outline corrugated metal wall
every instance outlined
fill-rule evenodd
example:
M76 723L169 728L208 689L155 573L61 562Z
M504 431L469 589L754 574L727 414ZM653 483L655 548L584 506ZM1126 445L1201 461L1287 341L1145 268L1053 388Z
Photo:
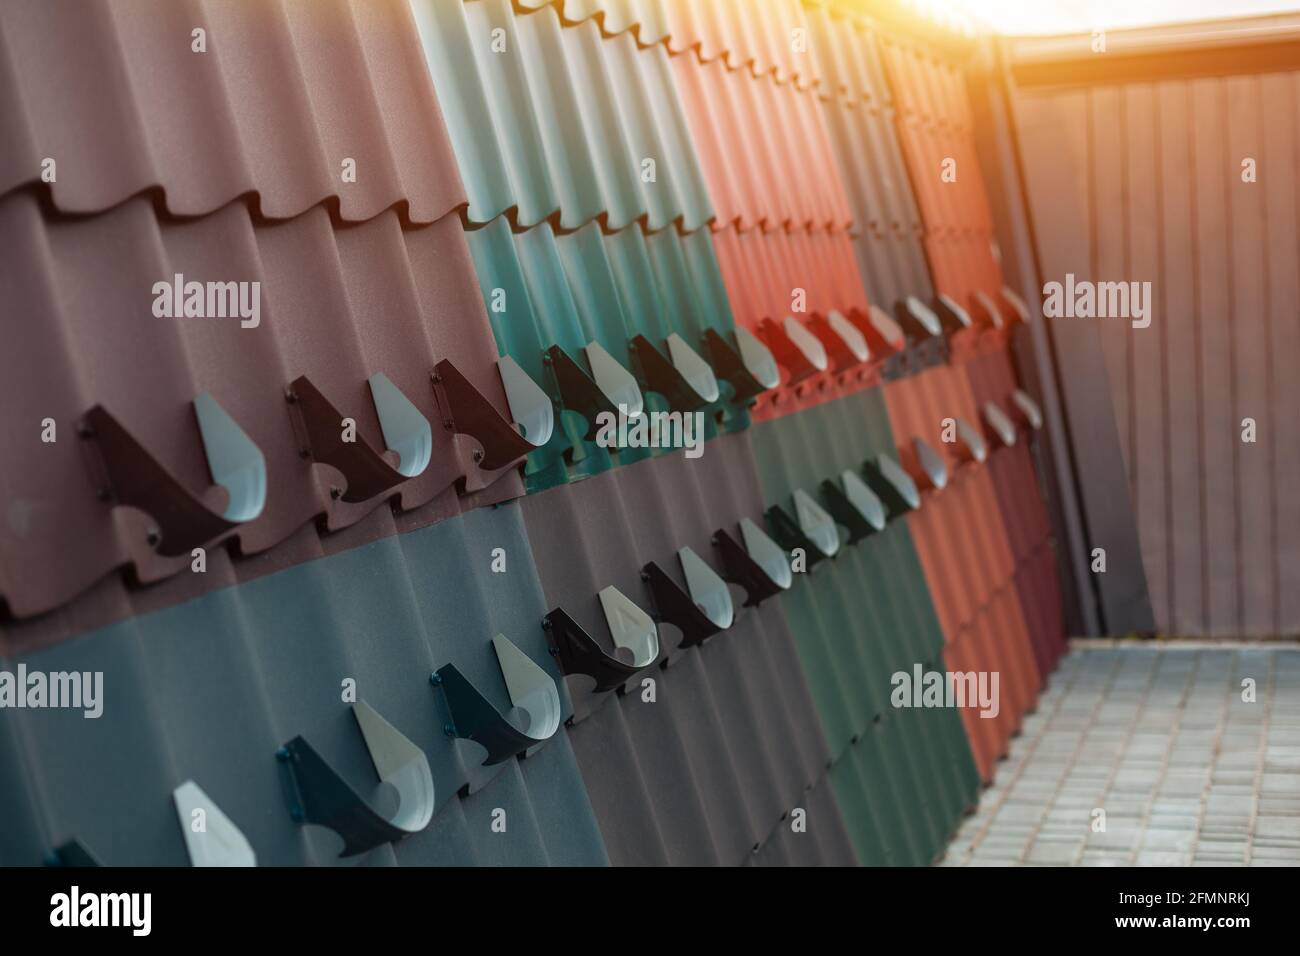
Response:
M1298 199L1295 176L1300 159L1300 73L1282 72L1197 76L1195 62L1166 77L1158 59L1147 58L1110 79L1103 71L1089 84L1062 86L1048 78L1023 77L1013 96L1026 168L1055 171L1053 181L1077 195L1080 218L1063 215L1059 189L1029 187L1032 213L1042 246L1062 229L1076 233L1079 252L1074 258L1056 257L1042 281L1064 281L1064 270L1082 280L1150 282L1153 296L1151 326L1137 329L1124 319L1066 319L1061 322L1097 323L1157 630L1172 635L1235 637L1293 636L1300 632L1300 502L1292 492L1300 478L1300 386L1292 370L1300 350ZM1256 441L1242 441L1245 418L1256 422ZM1254 164L1254 181L1244 179L1245 163Z

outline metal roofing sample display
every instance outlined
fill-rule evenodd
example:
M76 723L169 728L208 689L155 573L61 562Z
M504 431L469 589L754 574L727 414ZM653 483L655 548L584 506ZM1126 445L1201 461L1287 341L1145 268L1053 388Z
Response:
M187 864L189 817L178 823L172 790L191 780L241 833L261 865L325 864L352 850L367 864L603 864L607 860L566 734L562 730L526 757L484 767L484 747L448 735L471 730L469 720L449 708L447 685L431 686L429 675L453 665L483 697L480 711L500 715L522 701L509 683L520 662L507 666L493 639L500 634L543 678L567 712L567 698L539 625L544 609L519 510L514 506L480 510L408 534L394 535L96 631L21 660L30 670L103 672L99 718L86 720L78 709L0 710L0 812L9 823L0 834L0 864L38 864L54 848L74 839L106 865ZM379 776L398 784L400 808L366 802Z
M964 445L954 427L957 417L974 424L978 419L968 385L959 368L940 365L908 378L887 383L884 390L901 463L923 488L924 505L908 517L947 643L946 657L956 670L998 671L1003 699L999 715L992 719L981 719L971 710L962 710L983 777L990 780L992 765L1032 704L1044 676L1038 671L1023 611L1013 584L1014 561L998 507L988 467L954 446ZM955 439L951 444L942 440L946 431Z
M781 84L772 73L756 76L748 69L730 67L724 57L706 62L689 50L671 61L714 205L714 239L736 322L764 342L783 370L780 388L756 400L754 415L760 419L830 399L870 384L873 371L867 296L857 269L849 232L852 215L833 155L816 93L792 83Z
M157 193L167 213L181 217L211 213L235 199L247 199L259 218L288 219L326 202L346 221L366 220L391 207L418 223L432 223L465 200L453 168L447 138L421 66L422 54L401 0L292 0L288 2L203 4L189 0L113 0L89 5L12 0L0 12L0 140L12 145L0 162L0 194L45 182L55 209L69 213L99 213L139 193ZM339 179L344 161L356 162L356 182ZM48 158L55 162L53 180L42 163Z
M534 491L648 456L655 449L612 449L598 438L597 416L625 411L634 420L643 412L706 412L708 435L748 424L743 408L762 387L746 370L705 224L713 213L663 46L639 48L630 32L605 37L594 19L563 25L555 9L516 13L505 0L470 0L464 4L412 1L431 70L471 198L466 213L479 279L500 347L551 406L552 431L536 437L526 471L527 487Z
M898 136L925 227L925 245L936 292L950 294L963 308L971 309L970 296L978 289L992 296L1000 295L1002 283L995 251L991 217L971 131L971 110L960 65L904 38L882 35L881 52L895 97Z
M853 215L852 236L861 272L872 297L889 309L908 294L929 302L933 295L922 241L924 229L898 143L893 94L885 75L875 26L862 17L843 14L830 3L807 11L815 50L826 71L818 92Z
M988 467L1015 564L1016 585L1040 673L1049 674L1067 647L1059 575L1050 521L1038 476L1035 431L1043 425L1033 405L1024 406L1024 392L1018 396L1015 374L1006 352L995 348L965 362L964 369L980 420L970 424L988 442Z
M780 528L793 499L813 496L835 515L836 554L811 563L782 598L832 753L831 778L860 858L865 863L925 864L936 857L974 797L978 780L959 717L950 709L898 707L892 700L896 675L945 669L944 642L906 521L892 501L871 503L875 494L864 489L881 454L892 455L893 440L880 390L874 389L760 424L751 431L771 523Z
M56 6L9 4L0 20L6 53L21 78L32 71L15 58L43 49L64 67L36 85L19 85L7 118L24 123L38 152L52 149L49 182L18 178L0 200L0 234L13 267L4 272L5 298L26 321L0 357L0 374L15 385L0 418L16 442L0 476L13 519L0 530L0 606L19 619L53 609L119 568L146 584L189 570L198 549L230 544L241 556L265 552L312 523L335 532L388 501L403 510L402 527L417 527L459 511L458 492L473 495L470 504L503 500L522 490L511 464L521 458L455 206L462 193L406 5L333 4L240 8L247 17L208 24L206 52L191 52L188 28L180 54L158 53L163 66L102 90L133 123L84 122L82 64L116 50L154 28L145 7L166 19L175 6L119 3L97 6L93 16L65 23ZM170 96L179 88L203 87L232 114L228 158L244 155L261 180L207 171L198 178ZM227 68L243 82L247 68L233 62L271 37L304 48L285 55L313 75L266 84L268 89L346 87L313 113L309 95L249 98L224 80ZM339 185L290 197L283 183L309 183L323 147L306 149L294 132L323 127L343 160L325 159ZM141 141L151 142L147 169L134 158ZM93 169L75 165L87 153L101 158ZM204 163L222 162L216 148L204 152Z
M829 754L778 599L744 607L744 587L705 590L706 581L740 580L724 546L754 532L739 525L760 520L762 504L746 432L718 437L697 460L678 452L523 499L528 531L548 605L563 612L611 658L620 650L611 631L657 627L657 667L613 669L603 664L607 687L626 686L626 693L603 688L588 670L566 678L575 702L575 722L569 732L610 857L614 864L853 863L853 855L833 792L823 778ZM550 630L558 642L565 622L552 614ZM612 608L605 603L611 586L620 597Z

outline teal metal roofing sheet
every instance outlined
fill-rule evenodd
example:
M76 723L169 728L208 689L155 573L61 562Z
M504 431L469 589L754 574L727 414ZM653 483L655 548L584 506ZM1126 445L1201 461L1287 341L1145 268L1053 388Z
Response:
M242 831L263 865L323 864L336 860L340 841L322 828L300 826L291 818L276 758L277 747L300 733L349 781L373 780L374 771L342 695L344 679L355 679L357 698L367 700L425 754L432 772L437 810L428 829L358 858L364 864L604 864L607 858L564 730L529 757L481 769L482 749L446 736L439 694L428 680L430 672L452 661L502 711L510 704L489 644L494 634L504 634L558 680L539 622L545 609L518 506L481 510L409 534L392 536L219 590L185 603L116 624L22 659L31 670L103 671L103 716L88 720L76 709L3 709L0 716L0 847L0 864L38 864L53 847L75 837L109 865L185 864L188 856L171 798L172 788L192 778ZM505 810L506 832L493 832L494 809ZM504 551L506 572L493 571L493 548ZM213 570L225 586L236 582L227 567ZM17 662L0 658L9 671Z
M564 406L545 351L557 345L581 365L583 350L594 341L619 362L636 371L648 411L669 410L668 400L642 372L630 346L638 334L663 353L665 339L674 334L701 356L708 355L704 335L709 330L728 337L733 324L708 231L682 235L673 230L648 234L635 227L605 234L594 221L574 232L557 234L548 223L515 233L504 217L468 234L482 291L501 351L513 357L535 382L542 384L558 407ZM551 441L530 456L524 476L530 491L597 473L615 464L610 450L586 439L590 423L582 414L567 408L560 412ZM722 381L717 401L705 404L707 437L722 429L744 428L748 420L731 387ZM617 451L618 462L625 464L653 454L654 450L628 448Z
M411 0L427 59L469 195L468 220L479 225L506 214L517 229L549 221L562 230L574 230L594 220L614 231L638 222L651 231L673 226L689 232L708 222L712 212L663 47L639 48L630 34L604 38L593 21L564 28L554 9L516 15L508 0L470 0L462 5L440 0Z

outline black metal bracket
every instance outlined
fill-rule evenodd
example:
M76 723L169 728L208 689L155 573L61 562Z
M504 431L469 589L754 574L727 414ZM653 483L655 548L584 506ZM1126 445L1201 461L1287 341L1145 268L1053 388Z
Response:
M684 634L680 648L696 646L725 629L712 621L695 602L691 596L671 579L656 562L652 561L642 567L642 576L649 586L658 618L678 628Z
M582 414L589 426L583 440L594 441L599 431L598 415L603 412L614 416L617 421L618 410L593 379L564 349L557 345L553 345L545 351L544 360L555 380L563 406L567 409Z
M595 692L604 693L621 686L638 672L651 664L653 660L637 663L631 650L625 647L616 647L613 654L607 652L564 609L556 607L547 614L543 624L551 648L566 675L581 674L591 677L596 681Z
M103 865L97 856L90 850L76 837L65 842L50 852L45 861L45 866L72 868L99 867Z
M773 539L788 552L801 548L805 553L808 571L827 558L807 536L794 518L779 505L772 505L763 513Z
M741 587L747 595L742 607L757 607L765 600L780 593L784 588L768 574L749 552L724 529L714 531L712 542L718 549L722 558L724 579Z
M646 389L663 395L672 411L691 412L705 407L709 402L696 391L668 357L664 355L643 335L638 334L631 339L630 346L632 357L638 368L642 382Z
M405 476L367 443L358 432L354 441L343 441L342 422L345 416L321 393L305 374L291 382L285 395L293 411L292 417L300 442L300 455L331 466L343 474L346 484L336 495L346 502L353 503L368 501L408 480Z
M85 413L78 425L78 434L86 443L89 463L102 499L111 503L136 508L148 514L157 527L150 532L149 542L159 554L168 557L188 555L193 548L209 543L237 526L240 522L229 520L211 509L182 485L107 409L98 404Z
M744 405L756 398L766 390L765 386L754 377L745 365L738 350L728 342L715 329L707 328L704 334L704 343L709 356L710 363L720 377L732 385L734 403Z
M843 490L831 480L827 479L821 482L820 489L828 511L837 522L849 531L848 545L852 545L878 532L848 498Z
M882 455L864 463L863 472L869 486L884 503L889 513L889 519L893 520L920 506L919 493L912 478L894 461Z
M434 788L430 769L423 752L362 701L352 707L380 780L398 789L399 809L388 818L374 810L319 754L301 735L285 744L275 755L288 770L293 800L290 812L295 821L323 826L337 833L345 842L339 857L350 857L424 829L432 817L434 805Z
M437 363L431 378L444 426L447 430L472 437L482 446L482 452L475 452L475 461L482 470L495 471L521 462L535 448L460 371L450 360L444 359Z
M430 677L431 684L443 691L451 719L444 729L449 736L472 740L488 751L482 767L501 763L550 738L559 727L560 705L558 691L552 678L521 651L499 634L492 641L513 706L504 715L452 664L446 664Z

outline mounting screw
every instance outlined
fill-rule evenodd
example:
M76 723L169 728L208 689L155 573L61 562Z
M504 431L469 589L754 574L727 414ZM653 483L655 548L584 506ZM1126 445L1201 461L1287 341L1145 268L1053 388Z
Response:
M640 574L640 578L643 582L647 582L651 579L649 573L643 570Z
M438 385L442 383L442 378L440 374L436 372L430 374L431 380L434 385Z
M342 497L342 491L339 487L335 486L331 486L330 491L330 495L332 499L337 500Z
M303 822L305 818L305 814L302 808L298 806L295 806L290 808L290 817L296 822Z
M445 735L453 738L457 736L454 724L448 723L444 725L443 730Z
M720 542L720 537L716 534L712 535L710 540L712 545L717 546Z
M431 685L435 686L439 686L442 684L442 680L441 676L437 672L432 672L429 679Z
M159 543L161 539L161 535L159 529L150 527L146 533L146 540L151 547L156 547Z
M283 762L289 762L291 755L288 749L282 747L276 751L275 756L278 761Z
M95 437L95 432L92 426L88 422L82 421L77 424L76 432L78 436L84 439L89 439Z
M550 630L553 626L550 617L544 617L541 622L541 627L545 630Z
M285 394L286 401L290 404L296 404L298 401L298 397L291 387L286 387Z
M547 651L549 655L554 657L558 657L558 649L554 647L548 647Z
M484 458L484 454L482 450L477 449L472 452L472 459L476 464L481 462Z
M451 431L455 430L454 429L454 422L451 418L447 418L443 420L444 429Z

